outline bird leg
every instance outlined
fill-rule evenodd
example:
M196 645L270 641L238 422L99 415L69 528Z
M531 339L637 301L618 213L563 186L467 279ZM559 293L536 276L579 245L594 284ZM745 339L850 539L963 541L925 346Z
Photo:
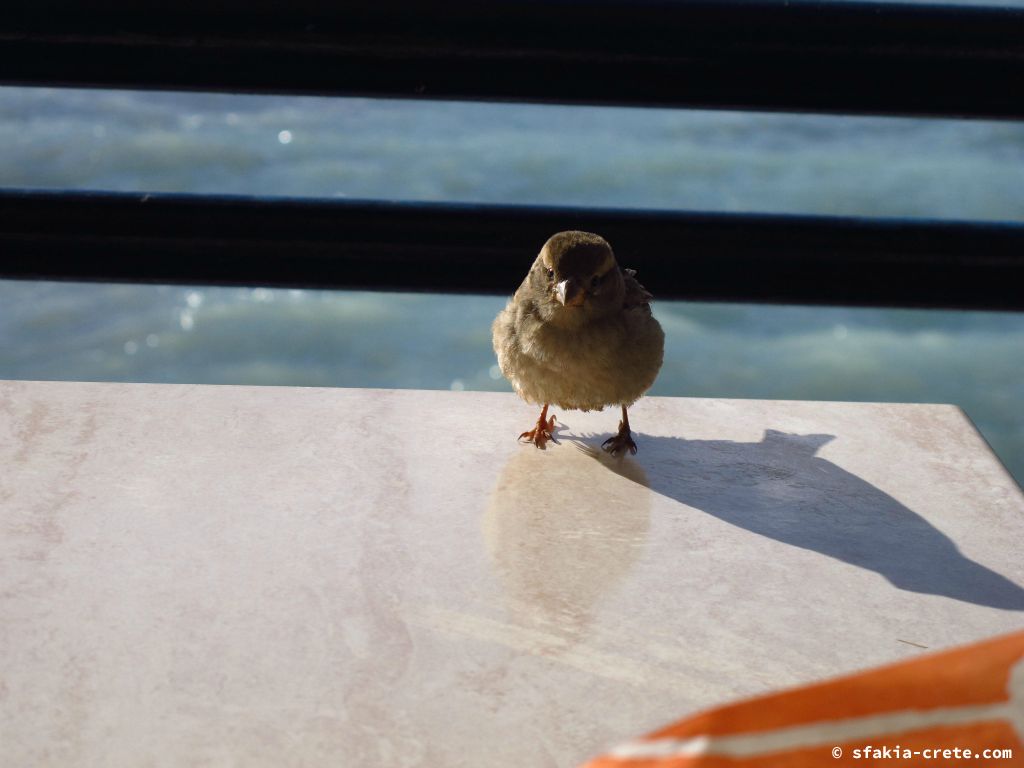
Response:
M627 409L624 404L622 407L622 420L620 421L618 433L604 442L601 447L613 456L617 456L625 450L627 450L634 455L637 453L637 447L631 436L630 428L628 418Z
M532 430L524 432L519 436L519 440L526 438L527 442L535 444L537 448L544 449L547 441L551 440L555 442L552 432L554 429L556 420L554 415L547 417L548 404L544 404L539 418L536 427Z

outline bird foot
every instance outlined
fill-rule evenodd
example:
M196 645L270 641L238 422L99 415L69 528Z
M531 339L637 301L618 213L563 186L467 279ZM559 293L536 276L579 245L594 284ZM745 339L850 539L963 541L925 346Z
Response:
M536 427L532 430L521 433L518 440L522 441L525 437L526 442L532 443L539 449L545 449L548 440L557 443L552 433L555 428L556 420L554 414L547 420L542 418L538 420Z
M602 445L602 449L614 456L624 455L626 450L635 455L638 449L632 438L628 426L620 422L619 431L616 435L606 440Z

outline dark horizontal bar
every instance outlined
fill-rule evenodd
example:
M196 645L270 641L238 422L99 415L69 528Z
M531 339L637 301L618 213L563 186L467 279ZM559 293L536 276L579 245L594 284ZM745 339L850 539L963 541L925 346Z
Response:
M492 293L512 294L548 236L562 229L582 229L600 233L610 240L623 266L638 269L643 282L658 298L715 301L1024 310L1024 225L591 209L353 201L321 201L146 195L26 192L0 191L0 277L9 278Z
M682 2L667 0L456 0L441 4L409 0L251 0L181 0L144 3L126 0L86 3L68 0L7 0L0 18L0 82L11 84L287 93L564 103L1024 119L1024 9L796 0L749 0Z

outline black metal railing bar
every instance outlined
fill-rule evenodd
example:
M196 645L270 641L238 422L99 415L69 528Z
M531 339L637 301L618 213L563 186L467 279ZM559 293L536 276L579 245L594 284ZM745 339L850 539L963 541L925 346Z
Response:
M596 231L610 239L623 265L637 269L642 280L662 299L809 304L1024 310L1024 225L637 210L395 202L0 191L0 278L466 292L509 294L518 286L543 241L556 230L575 228Z
M97 4L55 0L8 0L0 17L0 84L347 95L729 109L1024 119L1024 9L800 0L747 0L684 2L665 0L500 0L424 3L417 0L279 0L181 0L147 3L112 0Z

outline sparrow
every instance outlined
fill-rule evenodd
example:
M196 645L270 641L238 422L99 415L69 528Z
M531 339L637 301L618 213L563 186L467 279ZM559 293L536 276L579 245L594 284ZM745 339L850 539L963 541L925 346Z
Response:
M536 426L518 436L542 450L552 437L556 416L547 414L550 406L587 411L621 405L622 415L617 434L605 441L602 448L615 456L638 449L631 435L627 409L652 386L664 360L664 332L649 307L653 297L635 278L635 271L621 269L608 242L599 235L578 230L557 233L545 242L523 282L492 325L493 344L501 372L524 401L543 406Z

